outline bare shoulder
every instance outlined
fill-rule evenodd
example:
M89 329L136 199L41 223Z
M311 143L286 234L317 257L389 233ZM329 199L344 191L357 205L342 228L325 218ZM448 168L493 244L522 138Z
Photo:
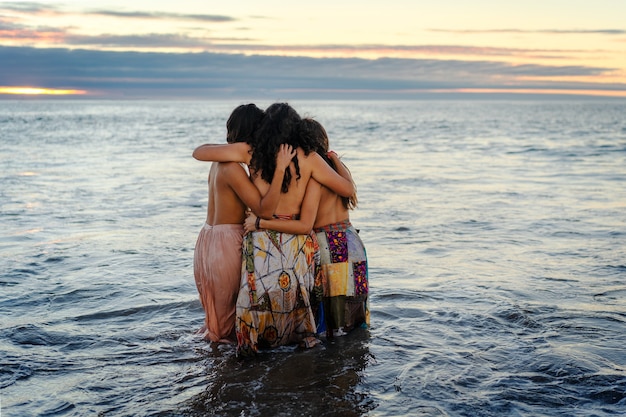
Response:
M241 149L242 152L248 152L251 150L251 146L248 143L244 142L237 142L230 145L233 147L239 149Z
M243 142L238 142L231 145L236 149L236 152L241 156L240 161L244 162L248 164L250 163L252 150L251 146L247 143Z
M244 168L240 162L221 162L220 161L219 166L220 171L226 173L230 175L238 175L242 173L247 177L247 174Z
M299 148L296 148L296 156L299 158L297 159L302 159L307 158L307 156L304 151L301 147L297 147Z
M319 157L319 155L314 151L312 151L307 154L305 152L302 148L297 148L297 153L298 159L303 161L312 162L312 163L316 162L316 156Z

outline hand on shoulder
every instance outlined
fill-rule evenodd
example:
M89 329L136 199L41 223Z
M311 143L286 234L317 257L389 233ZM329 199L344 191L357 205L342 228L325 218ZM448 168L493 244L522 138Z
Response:
M285 171L291 162L291 161L296 154L296 150L290 145L286 144L281 144L280 148L276 156L276 168L282 171Z

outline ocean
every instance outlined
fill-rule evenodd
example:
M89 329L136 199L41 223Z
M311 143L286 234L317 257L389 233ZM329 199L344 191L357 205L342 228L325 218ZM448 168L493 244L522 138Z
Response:
M193 248L206 214L208 164L194 160L190 154L200 143L225 143L225 122L232 109L246 101L121 101L24 99L0 101L0 416L615 416L626 414L626 104L625 100L289 101L301 115L314 117L326 127L332 147L350 168L358 188L359 207L350 215L369 253L371 326L309 350L284 348L262 353L254 360L239 360L232 346L208 344L193 334L204 322L193 275Z

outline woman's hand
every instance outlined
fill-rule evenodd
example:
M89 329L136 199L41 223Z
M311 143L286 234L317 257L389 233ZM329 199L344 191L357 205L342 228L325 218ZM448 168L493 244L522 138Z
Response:
M290 145L286 144L281 144L276 156L276 168L280 170L285 171L288 167L291 161L296 154L296 150Z
M250 212L246 218L243 225L244 226L245 234L258 230L256 228L256 224L257 216L254 214Z

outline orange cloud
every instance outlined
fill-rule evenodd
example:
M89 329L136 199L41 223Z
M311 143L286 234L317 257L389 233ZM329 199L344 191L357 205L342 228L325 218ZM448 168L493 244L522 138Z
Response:
M55 31L46 31L24 30L0 30L0 41L6 45L12 44L19 45L26 43L38 42L54 44L64 42L65 34Z

